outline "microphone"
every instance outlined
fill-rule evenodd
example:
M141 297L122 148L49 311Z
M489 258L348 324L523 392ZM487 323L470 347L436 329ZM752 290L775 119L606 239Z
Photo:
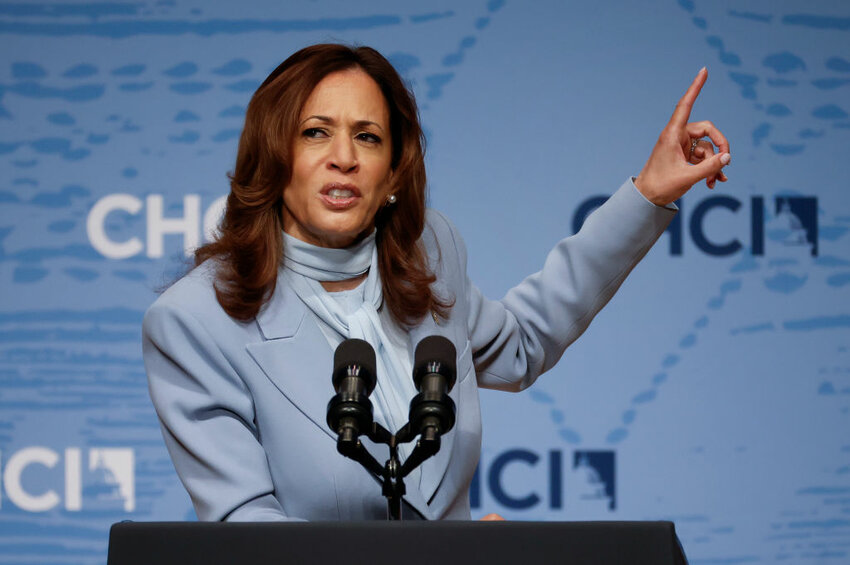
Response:
M358 437L361 433L368 432L373 422L373 414L372 405L368 397L376 387L376 360L374 350L368 342L358 339L347 339L338 346L334 355L334 366L332 381L337 394L329 401L327 413L327 425L339 435L338 449L342 450L343 444L353 444L358 442Z
M419 393L411 402L409 416L411 432L422 435L421 439L426 442L434 442L439 446L439 436L451 430L455 423L455 405L448 393L456 382L456 349L451 341L441 336L428 336L416 346L413 376L414 383Z

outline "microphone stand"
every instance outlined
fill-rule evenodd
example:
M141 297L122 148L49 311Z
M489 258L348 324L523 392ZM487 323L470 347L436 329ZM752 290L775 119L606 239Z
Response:
M391 455L383 466L371 455L356 435L349 433L340 433L337 443L337 451L343 455L358 462L382 484L382 495L387 498L389 520L401 520L401 502L406 490L404 478L424 461L438 452L440 447L440 435L437 428L429 426L423 431L419 440L408 458L401 464L398 454L398 446L413 440L415 436L411 430L409 423L404 425L395 435L376 422L374 422L366 434L373 442L387 444Z

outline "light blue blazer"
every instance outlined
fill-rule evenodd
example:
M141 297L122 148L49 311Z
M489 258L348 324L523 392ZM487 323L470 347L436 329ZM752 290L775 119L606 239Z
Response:
M217 303L213 288L213 261L208 261L171 286L147 311L143 327L143 352L151 394L172 460L201 520L357 520L386 518L386 502L376 481L360 465L337 454L334 434L325 424L327 402L334 393L331 382L333 352L313 316L288 285L280 281L273 296L254 321L243 323L230 318ZM466 249L454 226L438 213L429 211L422 239L436 277L435 292L456 299L448 320L437 322L429 315L408 332L410 351L425 336L440 334L452 340L458 350L458 382L450 393L457 407L457 426L443 438L441 451L422 465L420 484L407 487L405 514L426 519L470 519L469 486L480 456L481 430L478 388L521 391L557 362L568 345L580 335L671 221L676 211L651 205L628 180L610 199L587 219L579 234L562 240L549 254L542 270L524 280L499 301L486 300L466 276ZM385 446L367 445L382 464L388 458Z

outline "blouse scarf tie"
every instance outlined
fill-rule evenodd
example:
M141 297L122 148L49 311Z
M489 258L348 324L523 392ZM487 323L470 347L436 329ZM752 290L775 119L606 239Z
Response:
M284 275L296 294L313 313L337 335L333 348L347 338L365 339L376 351L377 385L371 397L375 403L375 418L394 434L407 422L410 400L416 393L412 379L412 363L406 348L393 344L383 326L379 313L383 301L381 280L379 274L375 231L361 241L348 248L328 248L315 246L284 233ZM320 285L324 281L340 281L353 278L369 272L363 284L363 301L356 309L346 308Z

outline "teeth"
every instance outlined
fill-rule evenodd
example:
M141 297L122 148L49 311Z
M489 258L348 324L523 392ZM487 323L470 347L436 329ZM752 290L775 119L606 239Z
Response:
M329 191L328 194L331 198L339 199L348 198L352 197L354 195L352 191L348 189L334 188Z

